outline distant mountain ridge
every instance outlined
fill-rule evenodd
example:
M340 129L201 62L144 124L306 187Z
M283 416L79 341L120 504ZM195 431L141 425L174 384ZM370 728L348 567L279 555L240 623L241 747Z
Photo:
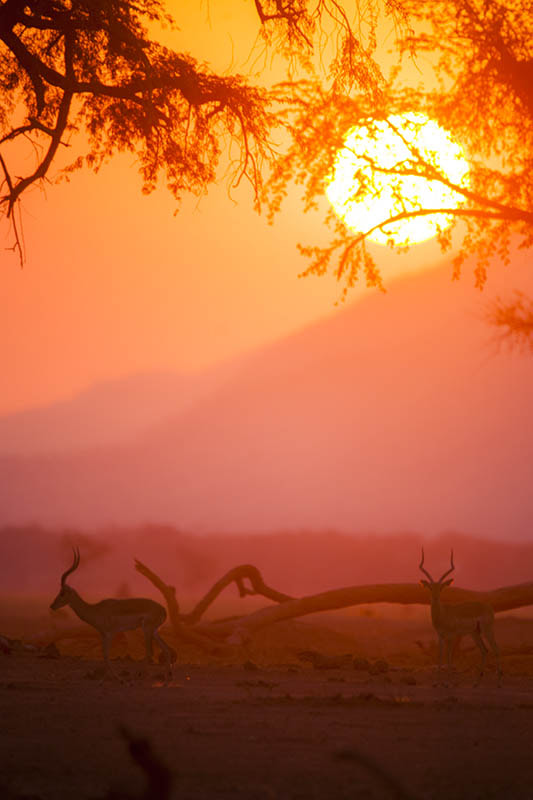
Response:
M481 295L474 289L471 275L452 283L449 265L392 283L387 294L372 293L330 317L276 343L249 358L232 377L128 443L62 454L0 459L0 524L18 524L33 521L51 525L133 525L148 521L169 523L194 531L336 530L389 532L411 529L425 534L454 529L482 537L519 539L531 536L533 431L530 423L533 394L533 359L528 355L497 353L482 312L490 296L517 285L533 290L527 259L517 260L512 270L493 266L488 291Z
M33 455L37 453L56 453L129 441L166 418L179 414L219 384L238 367L231 364L225 364L196 373L183 373L168 371L145 372L98 383L60 402L0 416L0 453L14 455Z

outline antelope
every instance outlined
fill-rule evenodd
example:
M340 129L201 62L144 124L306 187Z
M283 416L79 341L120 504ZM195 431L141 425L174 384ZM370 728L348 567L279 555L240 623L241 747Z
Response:
M442 590L453 582L453 578L445 579L455 568L453 560L453 548L451 552L451 566L441 577L438 581L434 581L430 574L424 567L424 551L422 547L422 556L419 568L427 577L429 581L423 579L419 582L431 592L431 619L439 640L439 671L442 667L442 658L444 641L447 647L447 667L451 671L451 660L453 644L463 635L470 635L480 650L482 658L478 678L475 685L479 683L483 674L488 650L483 638L487 640L496 660L498 680L500 686L502 673L500 664L499 651L494 634L494 611L489 604L478 601L469 601L456 604L442 604L440 595Z
M150 599L144 598L106 599L93 604L87 602L71 587L66 582L66 578L79 567L80 560L79 548L73 549L74 557L72 565L62 574L60 591L49 607L54 610L68 605L79 618L93 627L100 633L102 640L102 648L106 672L118 680L118 676L112 669L109 658L109 649L114 635L120 632L142 628L144 633L146 652L145 663L151 663L153 655L152 650L153 639L157 642L165 656L167 679L171 677L172 671L171 663L175 658L175 652L162 638L158 630L166 618L166 610L162 605Z

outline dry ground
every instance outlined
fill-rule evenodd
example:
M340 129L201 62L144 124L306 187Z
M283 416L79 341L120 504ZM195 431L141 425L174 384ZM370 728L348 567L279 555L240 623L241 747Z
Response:
M274 626L259 635L250 650L214 660L182 647L171 686L162 686L157 665L143 676L135 660L143 653L136 634L118 641L114 652L125 683L100 682L99 641L90 635L60 644L61 656L55 658L42 651L15 650L0 657L0 780L5 798L23 797L47 800L114 797L164 797L163 791L145 795L145 775L131 759L120 727L148 740L155 754L172 773L172 799L235 798L252 800L333 798L533 798L533 620L517 617L497 618L496 633L503 651L504 685L497 689L494 669L489 670L480 686L473 687L478 652L467 648L457 655L457 670L446 685L436 685L434 638L426 611L414 616L321 615L305 621Z

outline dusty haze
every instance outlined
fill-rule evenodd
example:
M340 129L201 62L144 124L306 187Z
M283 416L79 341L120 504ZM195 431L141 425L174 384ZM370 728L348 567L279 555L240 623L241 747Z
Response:
M483 317L489 299L518 285L533 290L525 256L508 269L493 264L488 288L482 294L473 288L470 273L452 283L450 264L396 281L385 295L375 292L288 337L249 355L241 363L201 377L177 376L173 388L160 383L164 401L148 415L145 380L125 382L121 392L94 388L92 406L85 394L69 405L3 419L0 431L9 432L9 446L0 447L0 524L97 527L108 525L168 524L196 532L262 532L290 530L393 533L408 530L429 536L449 529L504 541L529 538L533 506L531 482L533 363L530 355L499 349ZM50 441L51 423L57 431L62 417L65 427L57 435L61 452ZM28 454L28 421L32 421L35 455ZM89 438L103 446L88 447Z
M38 598L43 616L48 616L48 606L58 590L60 575L72 561L72 545L80 546L81 566L69 581L87 599L94 601L110 596L134 595L160 597L156 589L134 570L134 558L140 559L175 588L184 613L228 570L240 564L252 563L260 570L266 583L279 591L300 596L356 584L381 583L416 583L420 577L418 566L422 544L426 553L426 565L436 579L449 567L450 547L455 548L455 584L460 587L483 590L530 581L533 558L533 543L483 541L455 531L429 539L410 532L399 532L391 536L342 534L334 531L315 533L307 531L249 535L210 534L198 535L167 526L147 525L124 529L103 529L92 531L46 529L35 527L4 528L0 530L0 594L5 612L9 606L8 598ZM213 613L220 616L229 602L243 611L257 605L269 605L263 597L239 600L235 587L231 585L213 607Z

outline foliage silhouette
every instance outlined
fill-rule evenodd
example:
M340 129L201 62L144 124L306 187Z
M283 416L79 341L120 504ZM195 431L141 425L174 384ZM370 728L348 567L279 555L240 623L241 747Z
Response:
M292 183L301 186L304 211L323 208L325 182L348 130L362 122L369 128L401 112L421 112L440 123L464 148L471 167L468 185L454 185L433 160L409 145L410 155L390 169L370 158L371 176L356 170L356 192L373 193L373 177L387 172L392 182L408 173L450 186L462 196L462 205L448 210L452 225L438 232L441 249L450 249L454 229L460 224L461 243L454 261L456 278L467 255L477 256L476 281L483 286L491 257L509 261L511 245L529 249L533 241L533 93L533 20L526 0L373 0L349 8L336 0L255 0L259 32L267 51L286 58L288 80L268 89L241 75L218 75L188 53L177 53L150 37L149 31L177 24L165 11L163 0L33 0L0 2L0 209L12 226L14 250L23 264L24 245L16 208L30 186L51 179L63 144L76 152L61 174L86 166L96 170L116 153L125 151L136 154L143 192L152 192L161 181L179 201L185 192L201 195L217 180L222 163L229 162L229 184L249 181L257 210L266 203L272 218L279 211ZM310 260L304 274L334 270L346 293L363 274L368 284L381 284L379 270L366 245L370 230L350 231L328 206L324 217L333 235L324 247L312 243L300 249ZM377 48L384 35L383 18L394 31L395 63L386 77L378 63ZM433 209L399 200L393 216L376 223L383 231L392 220L432 214ZM519 326L516 304L504 303L513 331ZM424 64L423 82L413 86L413 68ZM28 147L34 161L28 169Z
M152 191L161 180L178 200L185 191L201 195L215 180L223 150L230 161L230 183L234 186L247 179L252 186L255 206L260 206L264 172L275 158L274 133L278 125L270 91L239 75L218 75L188 53L177 53L150 37L149 30L177 27L161 0L28 0L4 0L0 4L0 201L3 214L10 220L14 236L13 248L24 261L23 241L15 210L21 197L32 185L49 179L63 145L76 149L77 154L62 171L63 175L86 165L96 170L116 153L128 151L136 155L144 193ZM334 85L348 92L354 84L366 91L376 85L380 77L371 53L374 47L375 13L371 12L369 44L365 48L354 34L348 17L336 0L321 0L317 5L305 0L254 0L264 44L306 71L312 71L312 57L324 34L324 23L336 41L330 69ZM385 0L385 12L400 14L398 0ZM33 156L28 169L28 153ZM290 100L290 87L284 101Z
M513 297L509 299L496 298L487 308L486 317L488 322L496 328L498 341L502 344L507 344L520 350L533 352L533 299L529 298L522 292L516 290Z
M476 258L476 283L482 288L491 258L496 257L508 263L512 245L528 249L533 242L533 228L531 163L533 153L533 24L529 4L520 0L457 0L429 3L407 0L401 4L411 26L400 29L396 44L401 59L375 95L326 93L316 84L299 84L294 96L297 113L291 108L293 140L290 148L277 165L271 185L279 207L285 194L287 182L296 174L303 185L306 208L317 208L323 191L323 176L332 173L336 155L349 128L364 124L376 136L374 127L386 120L392 129L391 115L417 111L438 122L463 148L470 165L469 185L453 184L432 158L407 142L399 130L394 132L407 147L409 155L388 168L371 157L354 172L355 193L372 194L375 178L385 172L396 187L402 177L415 175L453 189L463 198L459 207L446 209L452 225L439 231L438 238L443 252L451 248L453 231L460 225L461 243L454 261L454 277L458 278L464 260L474 254ZM355 232L350 230L328 209L325 217L335 236L326 246L306 246L301 250L312 259L305 273L325 274L336 262L335 271L348 290L363 272L370 283L379 282L379 271L366 245L371 230ZM419 203L408 204L399 196L395 212L375 226L386 232L392 221L428 215L433 210ZM419 68L423 81L417 87L412 84L413 65Z

